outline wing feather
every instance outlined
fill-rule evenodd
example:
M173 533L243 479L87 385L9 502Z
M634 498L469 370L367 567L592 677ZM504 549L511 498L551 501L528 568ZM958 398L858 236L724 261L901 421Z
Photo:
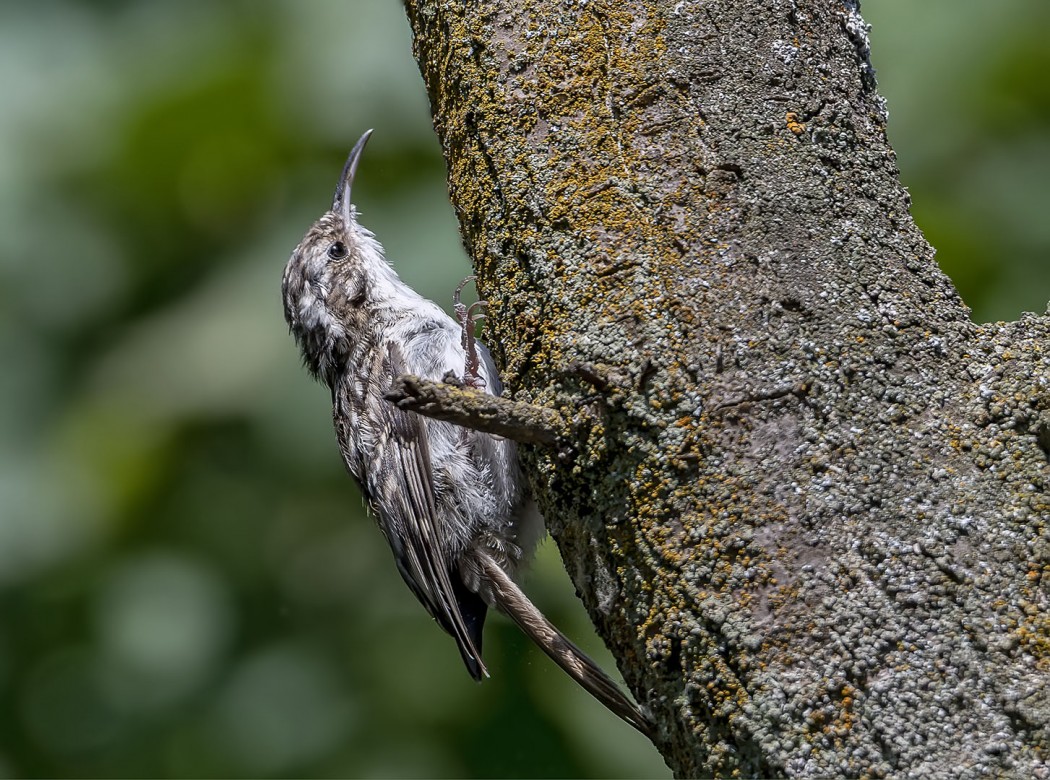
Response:
M375 457L375 465L365 473L365 487L374 507L384 507L380 524L392 548L398 568L405 582L428 611L456 641L467 669L476 680L488 675L480 654L482 626L487 608L482 599L464 586L455 563L444 554L443 536L436 501L430 449L423 418L413 413L403 411L383 400L379 400ZM406 373L404 357L396 343L385 344L380 371L383 392L395 377Z

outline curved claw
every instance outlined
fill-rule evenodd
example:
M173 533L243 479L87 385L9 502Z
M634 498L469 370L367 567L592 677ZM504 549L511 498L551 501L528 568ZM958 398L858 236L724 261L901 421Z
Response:
M453 296L453 309L460 324L465 324L463 319L469 315L469 310L461 301L462 292L467 285L476 280L476 276L470 275L462 280L455 290Z
M462 292L466 285L476 280L474 275L465 278L454 291L453 298L453 308L457 320L462 327L461 344L465 352L464 383L476 388L483 389L486 385L485 381L480 374L480 360L477 353L475 335L474 331L476 323L487 318L483 311L488 305L487 301L480 300L473 303L469 307L462 303Z
M465 317L473 323L486 319L486 315L482 312L490 305L487 301L479 300L474 303L468 308L465 311Z

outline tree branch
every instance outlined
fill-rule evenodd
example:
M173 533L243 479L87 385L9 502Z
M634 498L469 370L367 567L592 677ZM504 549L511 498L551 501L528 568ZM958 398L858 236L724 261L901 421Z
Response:
M508 438L516 442L552 446L565 436L569 428L561 414L551 409L490 395L472 388L427 380L411 375L404 375L395 379L384 398L399 408L469 428Z

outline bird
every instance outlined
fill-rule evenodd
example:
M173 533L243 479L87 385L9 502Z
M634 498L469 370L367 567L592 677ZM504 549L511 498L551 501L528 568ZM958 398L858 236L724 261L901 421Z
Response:
M356 142L342 170L330 208L307 231L288 259L282 282L283 313L309 373L331 390L334 430L346 469L359 485L405 583L438 625L454 639L467 671L477 681L489 675L481 654L483 626L490 607L508 615L549 657L616 715L651 739L654 729L651 719L589 657L558 630L527 597L516 581L545 532L543 521L528 490L514 441L403 410L384 398L395 378L408 374L435 381L455 381L498 397L504 390L490 350L474 336L477 321L484 317L484 301L467 308L459 299L466 280L454 292L454 318L400 279L374 234L362 225L350 193L371 129Z

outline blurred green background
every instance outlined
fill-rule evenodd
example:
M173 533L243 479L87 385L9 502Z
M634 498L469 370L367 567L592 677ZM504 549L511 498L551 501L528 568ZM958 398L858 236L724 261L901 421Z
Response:
M502 618L491 619L485 648L493 679L475 686L461 667L453 642L434 626L402 583L336 453L326 392L307 378L282 319L278 285L287 254L326 205L346 153L365 127L375 127L354 198L406 281L443 303L468 270L445 191L444 172L401 8L395 0L7 1L0 5L0 651L0 774L20 776L571 776L594 777L668 776L659 755L562 675ZM1047 1L867 0L874 59L905 181L913 193L916 217L980 321L1043 310L1050 295L1050 49ZM610 668L550 544L546 543L528 586L538 603Z

